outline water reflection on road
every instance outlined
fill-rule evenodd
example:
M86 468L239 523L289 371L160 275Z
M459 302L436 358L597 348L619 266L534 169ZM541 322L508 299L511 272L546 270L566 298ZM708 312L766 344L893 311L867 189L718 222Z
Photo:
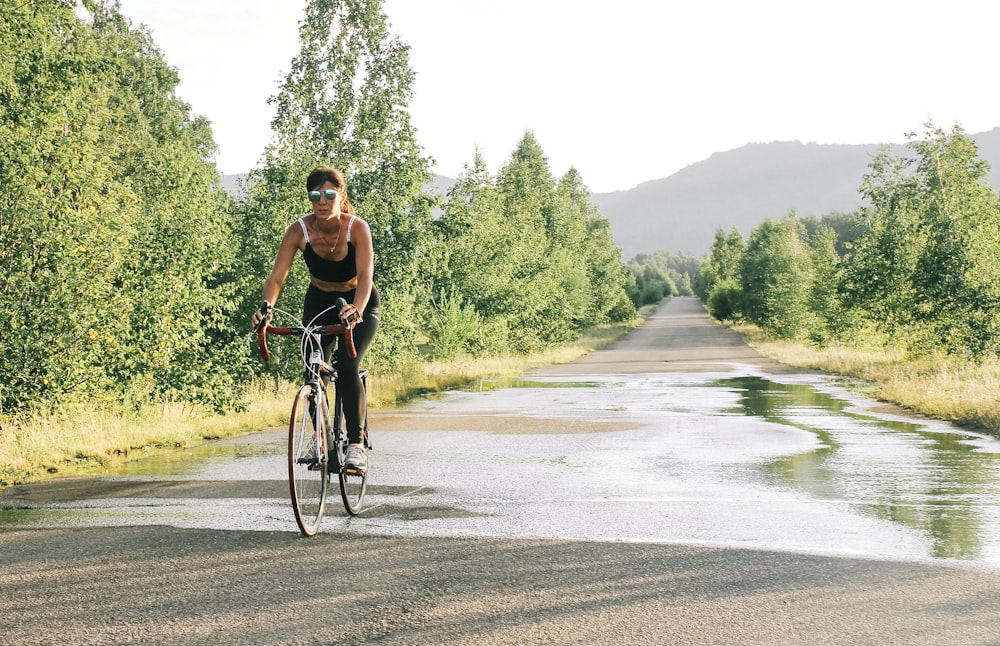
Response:
M781 384L754 376L717 380L716 385L739 392L739 404L730 411L813 432L821 444L816 449L783 457L764 465L765 470L778 479L819 498L859 501L875 515L921 531L932 539L931 555L938 558L975 559L996 548L997 515L1000 498L1000 458L994 442L983 443L977 436L957 431L933 430L916 423L894 419L881 419L851 411L849 403L807 385Z

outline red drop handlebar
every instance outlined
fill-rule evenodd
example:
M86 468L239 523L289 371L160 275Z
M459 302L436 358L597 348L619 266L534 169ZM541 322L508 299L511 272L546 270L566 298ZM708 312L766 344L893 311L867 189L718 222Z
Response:
M260 325L257 334L257 342L264 361L269 361L271 357L266 341L267 333L284 336L305 334L307 330L303 326L285 327L266 325ZM336 324L317 327L311 331L324 335L333 335L342 336L346 345L349 358L356 358L357 354L353 339L353 326L345 324Z

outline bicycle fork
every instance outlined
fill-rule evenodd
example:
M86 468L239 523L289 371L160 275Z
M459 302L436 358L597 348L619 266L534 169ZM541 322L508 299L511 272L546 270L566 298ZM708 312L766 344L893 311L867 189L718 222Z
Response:
M318 404L317 392L319 392L319 386L309 395L308 404L311 438L311 448L305 456L301 456L297 459L298 463L308 465L309 470L318 470L322 468L327 459L326 447L330 438L322 436L329 433L329 412L326 407ZM321 417L325 423L320 422ZM305 432L304 428L301 432Z

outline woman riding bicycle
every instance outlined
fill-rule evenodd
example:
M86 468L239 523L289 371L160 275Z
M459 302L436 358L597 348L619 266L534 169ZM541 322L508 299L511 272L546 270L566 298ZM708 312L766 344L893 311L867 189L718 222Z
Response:
M338 389L341 395L350 445L344 467L364 470L367 466L367 457L362 438L365 406L363 386L359 374L359 366L378 329L380 316L380 297L373 283L374 257L371 232L367 223L356 215L347 195L345 182L340 172L330 167L317 167L307 177L306 186L313 211L293 223L286 229L271 272L263 285L263 300L269 310L275 303L284 285L297 251L301 251L310 273L310 283L303 304L303 324L312 323L317 314L333 306L339 297L349 303L339 313L333 308L317 320L315 324L337 324L341 322L353 325L353 336L357 355L352 360L343 344L338 344L336 355L338 367ZM322 343L326 361L330 360L336 336L323 336ZM259 310L251 317L254 328L261 321L262 315Z

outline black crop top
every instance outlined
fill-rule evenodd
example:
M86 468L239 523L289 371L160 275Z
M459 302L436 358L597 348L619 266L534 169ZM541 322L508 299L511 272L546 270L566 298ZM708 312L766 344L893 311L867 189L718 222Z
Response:
M304 259L311 275L321 281L342 283L347 282L357 276L357 270L355 258L355 248L350 239L351 227L355 219L353 215L347 225L347 254L344 259L337 261L320 257L312 247L306 226L301 218L299 222L303 230L305 241Z

